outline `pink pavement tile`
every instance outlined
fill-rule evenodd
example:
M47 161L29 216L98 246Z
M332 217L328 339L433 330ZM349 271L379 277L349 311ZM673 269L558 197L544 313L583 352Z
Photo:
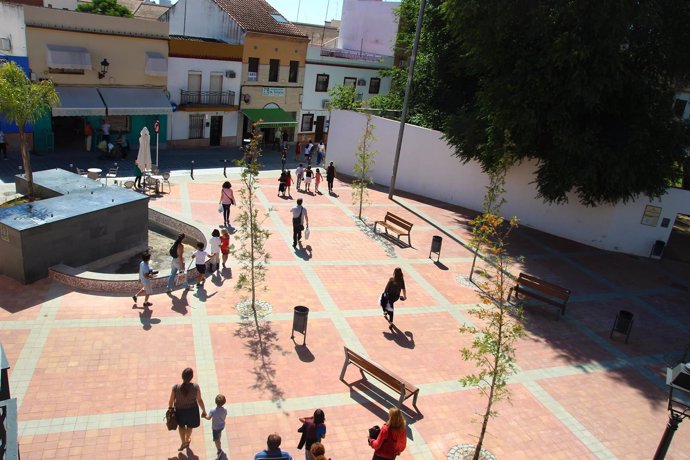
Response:
M545 459L592 459L596 458L579 439L553 415L521 385L510 385L512 403L503 401L494 406L499 415L490 420L483 447L500 458L520 460ZM415 424L435 458L446 458L448 451L455 445L464 443L475 444L481 428L479 413L485 408L485 400L476 389L458 392L429 395L420 394L418 406L426 416Z
M160 211L165 213L166 211L175 213L180 214L182 213L182 203L180 200L172 199L164 199L160 200L156 200L155 203L151 203L152 208Z
M19 438L22 459L34 460L49 459L68 459L72 460L89 459L115 460L126 459L158 460L162 459L177 460L198 460L207 459L204 444L211 431L208 423L202 420L202 425L192 431L191 451L184 451L178 454L180 439L177 431L168 432L163 422L153 425L142 425L113 428L106 428L81 431L53 433L42 435L24 435ZM164 415L164 406L160 412Z
M390 212L403 219L413 224L413 236L419 227L428 227L432 224L416 213L416 209L403 207L393 201L389 201L388 203L376 205L377 206L364 206L362 213L369 221L370 226L373 228L374 222L377 221L384 220L386 213ZM350 205L349 207L355 216L357 216L359 211L358 205Z
M679 290L674 292L672 291L667 294L654 296L645 296L640 298L651 308L666 317L676 319L681 324L690 324L690 308L688 308L688 292Z
M469 276L471 266L471 262L444 264L445 269L438 266L430 260L428 264L414 264L414 270L416 271L442 295L451 303L455 304L474 303L479 302L479 297L476 290L460 284L457 280L457 276Z
M215 183L208 183L206 177L200 177L198 181L193 181L187 182L188 199L193 202L199 202L218 203L220 200L222 189L222 184L226 179L213 181ZM237 190L240 188L240 181L230 179L234 193L238 194Z
M265 243L265 247L270 256L270 261L283 261L296 262L298 259L298 255L296 250L292 248L292 233L291 229L288 235L284 235L278 232L273 233ZM303 243L307 243L309 242L303 239Z
M364 202L364 208L368 204L390 204L395 205L395 203L388 198L388 192L370 189L368 191L368 196ZM349 187L338 188L334 190L338 197L337 197L340 202L348 204L353 204L353 192L352 188L348 186ZM357 197L357 206L359 206L359 200Z
M343 360L343 344L332 321L309 318L306 340L306 348L301 346L303 339L300 333L295 333L296 346L291 339L292 320L260 322L258 331L253 321L242 324L210 324L215 364L220 390L230 393L232 402L262 401L269 399L276 400L342 392L348 389L338 379Z
M46 279L41 280L29 285L23 285L14 280L0 274L0 292L2 292L0 299L0 321L32 320L37 318L43 302L48 299L47 296L53 281Z
M305 200L303 206L308 210L309 223L310 227L337 227L356 228L356 222L341 209L334 205L330 205L310 206L309 202ZM292 216L291 209L296 206L296 202L292 202L273 206L274 215L278 217L285 228L289 229L291 236L292 228Z
M134 303L130 295L112 295L100 293L73 291L62 297L56 317L59 320L108 318L112 319L131 318L138 318L142 312L144 296L139 297L138 308L134 308ZM154 305L149 308L152 312L152 317L173 317L181 314L177 309L178 305L172 298L164 293L158 293L151 296L149 301ZM175 290L173 295L179 295L182 290Z
M165 326L153 324L150 330L134 327L90 328L77 329L69 328L53 329L47 338L22 405L20 419L28 420L164 408L169 396L172 385L178 381L181 370L187 367L195 367L192 327L183 325Z
M280 313L292 313L295 306L300 305L307 306L313 311L322 311L323 307L320 302L310 283L307 280L303 272L299 266L271 266L267 272L266 283L268 290L261 295L261 299L269 302L273 307L273 312Z
M622 369L605 372L556 378L539 381L540 385L554 398L592 434L618 458L647 460L653 456L666 424L668 415L666 409L667 393L631 369ZM690 459L690 453L686 448L690 443L690 431L681 429L677 431L667 457L674 460Z
M672 278L657 268L657 261L621 254L598 252L597 253L573 257L573 259L587 268L595 272L604 279L615 284L623 289L634 290L669 287L673 282Z
M315 228L312 232L309 240L302 240L303 247L308 247L307 252L310 259L321 261L332 261L336 260L343 261L380 260L388 259L389 257L384 248L378 243L360 231L356 226L349 230L340 230L320 231Z
M332 298L340 310L380 309L378 300L394 270L397 265L385 265L321 266L316 266L315 270L321 281L326 287ZM400 309L424 306L431 306L436 304L433 298L410 276L405 276L407 299L396 303L395 308Z
M459 350L471 344L472 336L459 333L459 323L447 313L399 315L393 319L398 330L393 332L389 330L387 321L382 317L364 317L348 318L348 322L359 338L371 359L416 385L427 383L458 379L475 369L474 364L462 360ZM349 384L359 379L359 373L350 366L347 375Z
M445 258L469 258L473 257L473 253L458 242L455 238L448 235L435 229L427 228L413 228L411 235L413 248L405 247L395 247L396 254L400 257L408 259L431 259L435 261L439 258L436 253L429 255L433 236L439 236L442 238L442 244L440 256L440 263ZM403 236L401 239L407 245L407 238Z
M467 227L471 226L471 221L478 214L474 212L463 208L437 202L432 204L426 204L418 206L417 209L429 217L435 224L445 226L463 226Z
M30 334L31 330L10 329L5 330L0 330L0 342L7 356L10 368L9 373L10 379L14 368L17 366L18 360L22 350Z

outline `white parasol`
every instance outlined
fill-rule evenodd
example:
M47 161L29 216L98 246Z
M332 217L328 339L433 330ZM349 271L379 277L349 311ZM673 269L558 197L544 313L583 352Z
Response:
M139 149L137 158L137 162L139 167L142 171L151 169L151 165L150 140L150 135L146 126L140 131L139 145Z

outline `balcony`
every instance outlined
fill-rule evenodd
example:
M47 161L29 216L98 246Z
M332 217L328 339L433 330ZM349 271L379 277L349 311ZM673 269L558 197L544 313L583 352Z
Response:
M180 106L232 106L236 105L235 100L235 91L195 91L181 90L180 97Z
M320 54L321 56L328 57L332 57L348 59L368 61L375 62L381 62L385 57L385 56L373 53L364 52L355 50L341 49L337 49L333 48L329 49L325 48L322 48Z

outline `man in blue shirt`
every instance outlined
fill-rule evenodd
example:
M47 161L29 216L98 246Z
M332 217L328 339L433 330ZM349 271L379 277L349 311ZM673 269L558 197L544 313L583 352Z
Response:
M280 445L282 440L280 436L276 433L268 435L267 444L267 449L259 452L255 455L254 460L268 459L272 459L293 460L292 456L287 452L280 449Z

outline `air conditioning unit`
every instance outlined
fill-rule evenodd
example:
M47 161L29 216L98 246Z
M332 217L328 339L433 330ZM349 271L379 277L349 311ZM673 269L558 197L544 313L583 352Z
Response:
M258 73L256 72L248 72L247 77L248 81L257 81L258 79Z
M0 50L5 51L9 51L12 49L11 46L11 42L10 38L2 37L0 37Z
M328 99L323 99L322 102L322 108L324 109L328 109L330 106L330 100Z
M357 86L366 86L366 80L364 79L358 79L357 84Z
M227 70L225 73L225 77L228 78L235 78L236 76L236 74L234 70Z

